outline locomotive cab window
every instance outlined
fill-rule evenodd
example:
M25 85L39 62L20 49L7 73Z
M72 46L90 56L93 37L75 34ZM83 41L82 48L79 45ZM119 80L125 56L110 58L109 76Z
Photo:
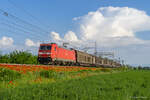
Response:
M51 46L40 46L40 50L51 50Z
M47 50L51 50L51 46L47 46Z

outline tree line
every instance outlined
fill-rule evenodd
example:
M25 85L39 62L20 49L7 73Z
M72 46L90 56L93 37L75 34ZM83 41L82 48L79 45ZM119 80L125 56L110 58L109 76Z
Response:
M21 64L38 64L37 60L37 56L33 55L33 54L26 51L16 51L18 50L14 51L8 54L0 54L0 63L6 63Z

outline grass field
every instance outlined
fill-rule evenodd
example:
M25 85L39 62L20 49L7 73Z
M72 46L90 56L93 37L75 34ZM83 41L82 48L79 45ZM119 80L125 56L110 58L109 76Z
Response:
M0 79L0 100L33 100L31 99L38 100L150 100L150 71L142 70L137 70L119 71L107 70L97 71L83 70L75 72L76 71L68 72L58 72L56 73L52 71L29 72L25 74L19 74L16 71L12 72L10 70L2 71L1 69L0 74L1 72ZM12 73L4 76L4 72L5 74Z

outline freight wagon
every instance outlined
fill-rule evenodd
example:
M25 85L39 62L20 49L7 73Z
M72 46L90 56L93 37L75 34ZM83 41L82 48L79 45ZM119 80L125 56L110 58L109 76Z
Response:
M87 65L91 66L95 65L95 57L92 55L81 51L75 50L76 54L76 63L78 63L80 65Z

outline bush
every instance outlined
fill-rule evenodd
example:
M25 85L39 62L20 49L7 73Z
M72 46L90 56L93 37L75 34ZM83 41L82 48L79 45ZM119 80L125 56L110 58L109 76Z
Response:
M37 64L38 63L37 60L37 56L35 56L30 53L26 51L14 51L9 54L1 55L0 53L0 63L8 63L23 64Z
M10 62L9 59L9 55L5 54L7 55L1 55L0 53L0 63L9 63Z
M0 81L11 81L21 77L21 73L20 73L16 71L11 70L3 68L0 68Z

